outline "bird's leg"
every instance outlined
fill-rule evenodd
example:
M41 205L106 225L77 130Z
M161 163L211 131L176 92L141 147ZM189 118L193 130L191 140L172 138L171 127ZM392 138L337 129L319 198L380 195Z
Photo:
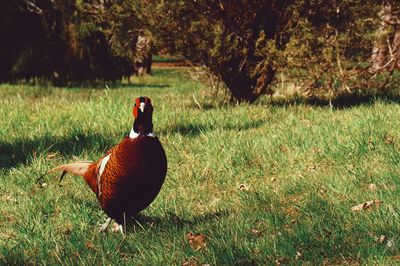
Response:
M123 227L124 230L125 235L126 233L126 214L124 211L123 215L124 225L124 229Z
M114 232L120 231L123 237L125 238L126 230L126 214L124 211L123 216L123 223L120 224L116 222L114 222L112 228L110 229L113 233ZM112 220L112 218L107 218L106 222L105 223L101 225L99 232L102 232L106 231L108 227Z
M123 238L125 238L126 234L126 214L124 211L123 216L123 223L119 224L120 223L115 222L113 226L112 231L115 232L119 231L122 235Z
M122 224L116 223L114 225L113 231L116 232L116 231L120 231L120 234L121 232L123 238L125 238L126 234L126 220L125 211L123 214L123 222Z
M107 229L112 220L112 218L107 218L106 222L105 223L101 225L99 232L105 232Z
M122 224L118 224L118 228L121 233L123 238L125 238L125 234Z

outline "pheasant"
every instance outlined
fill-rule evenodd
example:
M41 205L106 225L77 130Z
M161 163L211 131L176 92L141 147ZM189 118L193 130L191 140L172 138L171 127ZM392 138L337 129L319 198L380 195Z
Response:
M96 195L99 203L108 217L107 221L101 226L100 231L105 231L113 218L118 225L118 228L124 236L126 229L126 219L135 215L147 207L157 196L164 182L167 171L167 160L165 152L159 140L153 134L153 127L152 118L153 108L151 101L148 97L137 97L133 109L134 122L129 136L125 137L120 143L109 150L96 162L78 162L61 165L50 170L46 174L58 171L62 171L60 182L65 174L69 173L82 176L91 189Z

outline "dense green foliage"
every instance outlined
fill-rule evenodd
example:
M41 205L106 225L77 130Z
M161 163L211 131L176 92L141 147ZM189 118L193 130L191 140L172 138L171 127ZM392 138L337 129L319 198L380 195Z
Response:
M269 61L264 63L264 58L259 55L256 43L262 33L269 39L274 39L279 35L281 28L285 22L285 1L262 1L170 1L161 3L157 1L137 1L141 4L137 9L144 12L137 12L147 26L154 34L159 46L174 54L178 53L182 55L193 63L199 65L204 65L215 75L222 80L232 93L233 97L239 101L247 101L252 102L260 95L267 92L276 70Z
M14 1L6 0L1 3L0 24L0 36L8 36L0 41L0 48L5 51L0 58L0 81L36 78L47 79L56 84L91 81L99 79L114 80L132 74L132 64L148 62L146 69L150 70L152 45L153 38L158 53L184 57L196 66L205 66L214 79L220 79L236 101L253 103L261 95L275 93L276 84L299 87L302 95L308 97L321 97L332 99L346 95L384 93L397 86L400 75L395 73L400 67L400 30L399 5L396 1L352 0L345 1L291 0L246 0L234 1L224 0L172 1L138 0L119 1L111 0L94 0L76 1L22 0ZM145 56L137 51L138 36L146 36L149 41ZM383 11L385 5L390 7L390 12ZM379 58L374 60L374 51Z
M0 2L0 34L1 38L0 45L0 81L14 81L22 79L31 80L29 79L49 80L58 85L94 81L98 79L115 80L131 74L131 63L126 58L112 54L109 44L104 33L97 28L96 20L85 13L81 4L74 0L58 0L54 1L42 0L25 1L21 0L6 0Z
M323 95L332 98L343 94L368 93L372 90L381 90L385 86L391 88L396 85L399 79L392 79L392 71L379 73L371 78L372 74L368 72L369 62L379 26L382 22L378 14L382 7L380 1L361 1L357 0L343 1L289 1L264 0L250 1L246 0L236 1L137 1L131 0L131 5L144 25L154 34L159 47L165 49L171 53L182 55L193 63L199 65L205 65L217 78L221 79L237 101L254 102L261 94L272 94L271 82L297 84L309 96ZM400 59L400 46L396 44L386 49L395 51L394 60ZM395 32L387 34L389 44L393 40ZM393 10L398 10L399 6L393 2ZM395 29L397 21L390 28Z
M400 254L400 196L400 106L389 102L378 102L342 110L299 105L278 107L259 102L253 105L219 106L204 85L187 81L176 71L159 70L151 77L134 79L131 85L123 84L100 90L74 88L62 89L8 85L0 85L0 264L179 265L183 263L221 265L269 265L283 263L294 265L396 265ZM165 148L169 161L169 170L165 184L155 202L145 211L139 225L129 228L126 239L115 233L98 234L98 226L106 219L96 202L96 198L80 177L66 176L60 186L56 175L46 177L47 186L40 186L35 180L45 171L59 164L76 160L95 160L130 131L132 100L139 95L146 95L151 98L155 108L154 118L155 130ZM191 248L185 237L188 232L202 233L207 236L207 246L197 251ZM373 199L383 200L383 204L362 212L351 212L351 206ZM192 93L196 97L202 109L194 103Z

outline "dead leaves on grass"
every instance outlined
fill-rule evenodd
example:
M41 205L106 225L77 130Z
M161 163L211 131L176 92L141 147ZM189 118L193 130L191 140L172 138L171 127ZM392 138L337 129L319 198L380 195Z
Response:
M303 258L303 254L301 252L297 251L295 256L295 260L299 260Z
M248 191L249 189L249 187L245 184L240 184L239 186L239 190L244 191Z
M206 237L204 234L198 233L200 234L195 234L191 232L189 232L186 236L186 240L188 241L190 246L196 251L206 247L207 243L206 242Z
M280 265L284 265L288 264L290 260L289 259L289 258L282 256L283 257L278 257L275 261L275 265L280 266Z
M371 200L358 205L352 207L351 210L355 212L357 211L361 211L369 209L373 206L378 206L382 204L383 202L384 201L374 199L376 200Z
M382 235L376 238L376 240L380 243L384 243L387 238L385 235Z
M263 232L255 228L252 228L251 230L251 234L257 237L261 237L263 236Z
M395 246L395 238L393 238L389 240L388 241L388 237L385 235L381 235L379 236L374 236L374 240L379 243L381 244L385 244L386 242L386 247L390 249L394 248Z

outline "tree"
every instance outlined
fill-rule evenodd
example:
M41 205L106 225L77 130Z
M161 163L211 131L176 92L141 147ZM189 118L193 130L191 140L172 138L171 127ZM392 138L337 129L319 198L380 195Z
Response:
M102 33L104 33L112 49L114 55L130 59L133 64L133 73L138 75L149 74L151 71L152 57L153 49L151 33L144 30L144 24L137 14L138 10L134 9L137 1L111 1L95 0L84 4L85 13L94 19Z
M153 45L152 41L151 36L150 36L143 33L138 36L137 41L135 47L135 52L134 63L135 73L140 76L148 74L151 74L152 57L153 49Z
M374 73L374 74L381 71L385 69L389 69L400 68L400 17L394 14L400 12L400 10L395 10L392 2L386 0L382 1L381 8L379 13L380 19L380 24L375 34L375 38L374 45L372 52L371 59L372 64L369 72Z
M267 38L274 39L279 43L279 29L284 26L285 16L284 7L286 1L249 1L245 0L232 2L233 1L135 1L136 12L143 23L156 37L156 46L164 48L171 53L180 54L195 64L205 65L216 75L220 77L238 101L254 102L261 94L268 92L268 87L272 80L276 70L270 62L266 62L258 54L256 43L262 32L266 33Z
M142 38L144 32L153 37L155 49L182 56L196 65L204 66L224 83L238 102L254 102L260 95L273 93L275 83L282 77L299 85L309 95L326 95L330 98L343 94L349 94L392 86L395 82L393 73L400 62L400 48L399 5L396 1L354 0L341 1L333 0L240 0L236 1L222 0L165 1L147 0L82 0L4 0L0 5L6 12L0 13L0 35L9 37L0 42L0 48L8 52L0 55L0 80L36 77L49 79L56 83L102 79L116 79L131 73L134 60L140 65L151 60L147 53L153 49L142 49L145 53L138 52ZM381 17L377 16L381 9Z
M0 34L4 37L0 43L0 48L8 53L1 53L0 64L0 81L13 81L21 79L31 79L50 80L56 85L61 85L94 81L99 79L106 80L116 80L130 74L131 68L129 61L122 57L113 55L104 34L97 29L95 21L92 17L84 15L81 4L75 0L6 0L1 2L2 11L0 15Z
M130 1L140 21L154 34L156 46L181 55L195 64L206 66L213 74L221 79L238 102L253 102L262 94L273 94L271 86L278 71L292 81L300 84L309 95L325 94L331 98L344 93L350 94L383 86L386 82L379 84L380 80L384 80L388 77L386 73L381 73L386 78L378 77L372 79L366 70L374 40L373 33L379 20L377 16L380 6L379 2L371 0L362 1L356 0L341 1L333 0L322 1L312 0L305 1L283 0L258 0L252 1L244 0L234 1L222 0L170 1L140 0Z

